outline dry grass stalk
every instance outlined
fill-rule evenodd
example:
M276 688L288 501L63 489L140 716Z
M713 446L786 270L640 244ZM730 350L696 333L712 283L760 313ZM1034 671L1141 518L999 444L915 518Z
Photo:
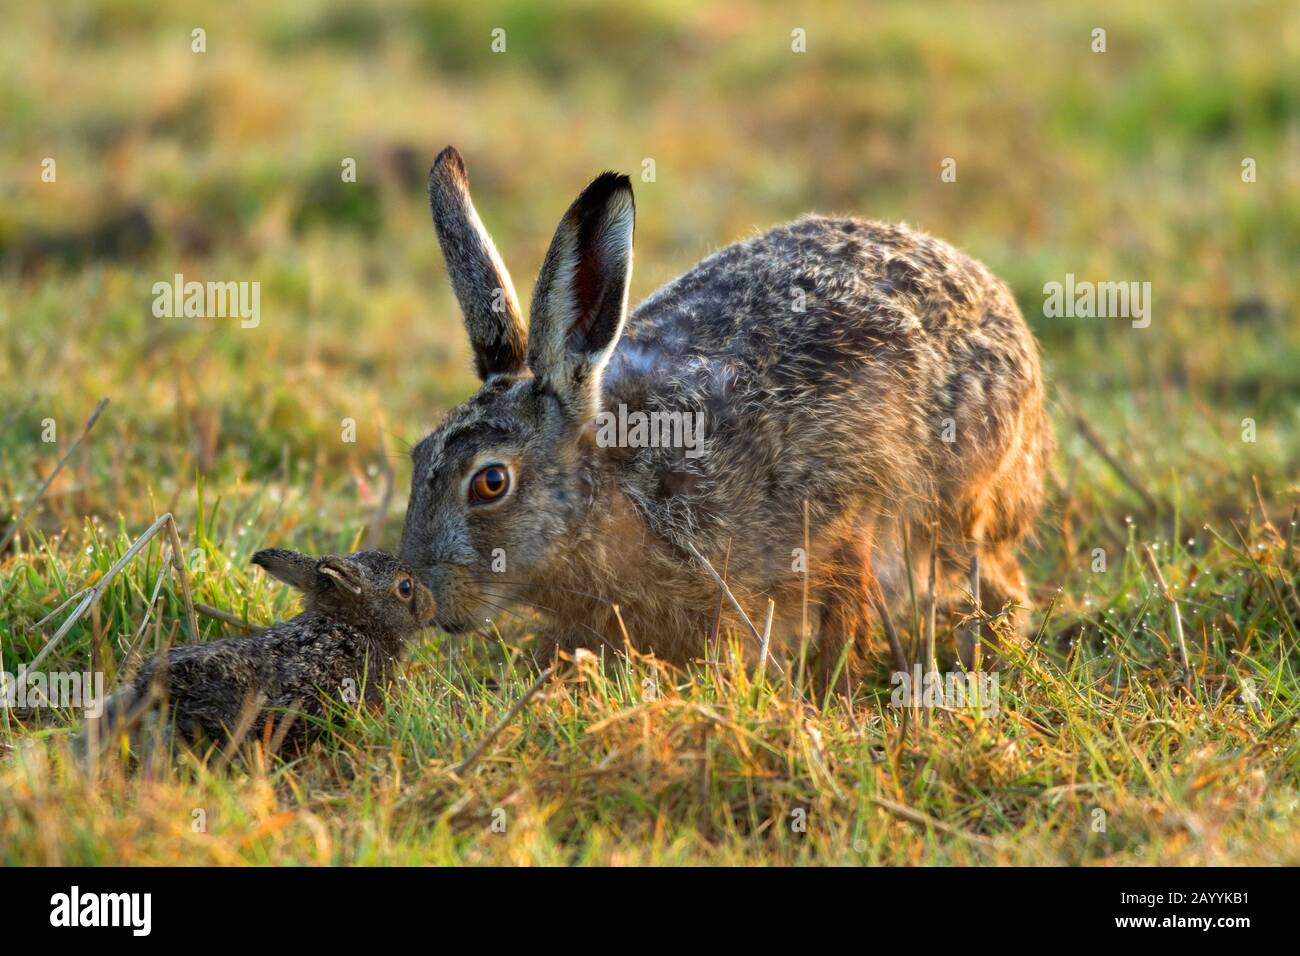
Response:
M1182 619L1179 604L1169 589L1149 545L1143 544L1143 556L1156 581L1159 590L1162 596L1172 609L1177 643L1181 659L1185 682L1190 687L1192 673L1185 639Z
M36 668L53 650L81 617L97 602L108 585L137 554L164 528L167 532L171 553L171 563L180 580L183 599L192 635L197 638L199 631L188 576L181 553L180 542L172 513L165 513L157 519L127 550L93 586L80 593L84 595L75 609L32 661L25 666L29 670ZM68 599L60 608L64 607L74 599ZM41 621L48 620L51 614Z
M808 643L810 638L808 610L809 598L809 580L811 560L810 551L809 518L809 503L807 497L803 501L803 545L804 569L802 585L798 683L799 688L804 687L804 681Z
M253 634L263 631L264 627L252 623L231 612L210 606L200 602L196 602L195 607L196 611L202 615L236 627L248 633Z
M937 522L932 525L928 580L927 615L923 659L923 664L926 672L934 672L938 670L936 652L937 609L938 559L938 527Z
M463 777L476 764L486 750L501 732L508 726L527 703L551 676L553 669L549 667L542 671L510 709L465 759L451 771L456 777Z
M378 502L370 518L364 539L364 547L368 549L378 548L382 545L384 524L388 513L394 489L395 477L393 469L385 448L382 429L379 434L379 461L383 483L383 489Z
M1157 510L1157 500L1136 477L1128 466L1110 451L1099 433L1081 412L1075 411L1074 418L1076 428L1085 440L1125 483L1141 497L1148 510L1153 512Z
M93 409L80 436L75 440L23 509L0 542L0 553L3 553L25 520L60 473L66 463L92 429L109 399L103 397Z
M970 572L970 589L973 601L974 613L979 616L983 613L980 592L979 561L979 548L978 543L972 549ZM972 669L977 672L981 667L982 649L982 627L977 619L972 625L971 634L971 649L970 658Z
M911 808L887 799L873 796L870 799L873 804L902 819L920 826L933 829L956 836L975 844L991 849L996 849L996 844L988 838L952 826Z
M906 673L908 669L907 657L900 638L886 604L880 594L874 594L873 599L888 641L896 671Z
M770 639L775 607L775 602L769 597L768 601L764 628L761 640L758 673L763 673L766 669L769 653Z

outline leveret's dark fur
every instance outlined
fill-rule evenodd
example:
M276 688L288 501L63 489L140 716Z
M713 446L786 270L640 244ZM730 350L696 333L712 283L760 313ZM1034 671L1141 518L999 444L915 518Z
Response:
M447 214L471 206L462 162L449 147L430 173L434 216L456 294L464 306L483 386L419 445L401 553L434 590L442 627L464 630L509 600L548 610L542 651L623 640L610 603L618 603L633 644L676 662L701 656L718 592L682 547L690 541L720 569L730 545L728 582L754 618L775 598L774 649L792 654L800 639L802 582L792 552L803 545L803 500L810 510L811 650L827 672L846 651L850 673L858 667L877 588L892 602L908 594L902 542L907 531L918 590L923 598L932 521L940 527L940 603L961 607L971 553L979 546L982 601L990 609L1028 600L1014 552L1039 510L1053 444L1035 342L1009 292L985 267L939 240L902 226L815 215L725 248L660 289L626 317L626 281L631 268L632 196L628 179L605 174L565 214L540 273L527 328L509 291L495 313L485 308L495 289L513 289L478 219ZM600 448L594 439L596 413L623 404L631 411L704 412L706 453L689 459L680 448ZM511 466L514 485L502 501L472 507L464 496L467 476L490 460ZM489 570L495 548L505 552L505 573Z
M394 557L379 551L361 551L347 557L331 556L318 560L294 552L275 549L256 552L252 561L303 593L303 612L256 635L176 648L145 661L129 685L105 702L101 738L116 732L159 699L166 701L178 733L190 740L225 741L244 718L252 718L255 737L271 714L277 726L288 718L287 711L318 717L324 712L323 698L338 699L348 687L372 702L386 685L406 643L432 620L433 598ZM319 729L314 721L295 715L283 738L287 743L302 744ZM413 584L409 598L399 593L398 583L405 578Z

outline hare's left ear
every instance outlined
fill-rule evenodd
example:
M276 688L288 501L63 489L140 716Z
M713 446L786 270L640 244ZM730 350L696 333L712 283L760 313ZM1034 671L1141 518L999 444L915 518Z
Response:
M555 393L576 421L593 417L598 410L600 377L621 333L625 321L632 264L635 205L630 181L627 176L607 172L596 178L573 203L560 222L538 276L531 307L527 364L541 383Z
M316 583L316 562L314 558L294 551L282 549L267 549L256 552L251 559L252 563L261 567L278 580L301 591L311 591Z
M437 157L430 172L428 188L433 220L454 292L461 306L474 355L477 374L484 380L499 374L516 374L524 369L527 333L510 276L470 197L468 179L462 158L454 147L448 146Z

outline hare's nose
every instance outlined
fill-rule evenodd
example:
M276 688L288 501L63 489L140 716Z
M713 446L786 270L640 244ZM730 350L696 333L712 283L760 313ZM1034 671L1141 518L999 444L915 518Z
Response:
M436 611L436 602L432 595L426 588L420 587L415 603L418 619L423 626L431 626L434 622Z

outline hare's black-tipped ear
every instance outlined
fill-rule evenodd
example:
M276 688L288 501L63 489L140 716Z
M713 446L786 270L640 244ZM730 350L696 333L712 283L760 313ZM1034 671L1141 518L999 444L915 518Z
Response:
M630 179L608 171L595 179L572 204L558 226L540 272L531 307L528 364L537 378L553 390L578 418L593 416L598 410L600 377L622 330L626 316L628 288L631 276L635 207Z
M302 591L310 591L316 584L316 560L306 555L285 549L268 549L256 552L251 559L252 563L261 567L274 577L282 582Z
M428 190L433 220L452 286L462 311L474 354L477 374L484 380L496 374L520 372L524 367L527 344L527 332L512 282L495 246L478 216L470 197L468 180L461 157L454 147L448 145L437 157L430 172Z
M337 589L355 596L362 595L364 588L364 576L360 567L349 559L338 556L326 556L316 563L315 568L325 588Z

